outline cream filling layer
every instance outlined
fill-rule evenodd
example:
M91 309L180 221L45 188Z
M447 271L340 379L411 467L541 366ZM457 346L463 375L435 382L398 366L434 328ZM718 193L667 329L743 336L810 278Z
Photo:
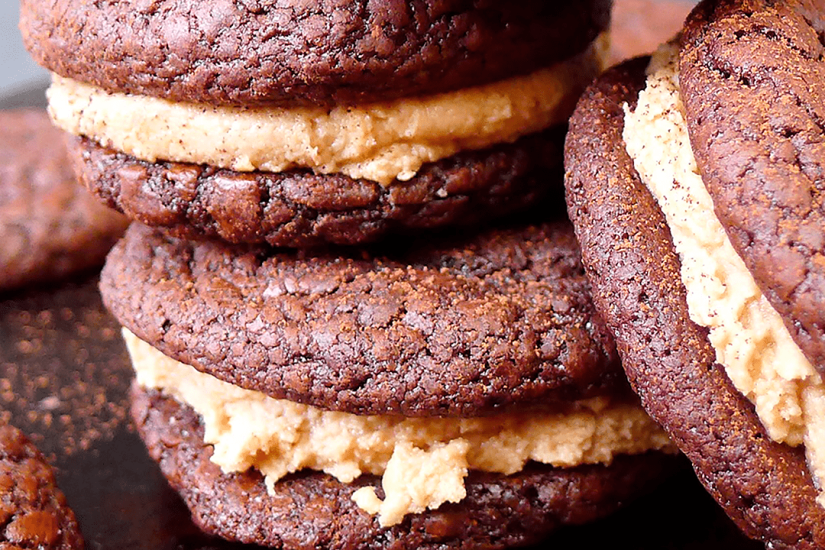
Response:
M370 514L377 514L382 527L397 524L407 515L435 508L446 502L460 502L466 495L464 479L470 469L509 474L519 472L529 460L560 467L611 462L617 454L636 454L652 450L675 451L667 436L636 404L614 403L607 399L592 399L571 404L564 412L507 414L473 419L358 416L271 398L262 393L233 386L176 361L123 330L140 387L156 389L193 408L203 419L205 442L215 447L211 460L228 473L255 468L263 474L269 491L284 475L304 469L320 470L347 484L363 474L381 475L385 498L380 500L372 488L363 488L353 493L353 500Z
M606 34L599 37L586 51L555 66L526 75L477 87L447 93L358 106L341 106L330 109L310 108L246 108L177 103L144 96L111 93L89 85L54 75L48 94L50 115L57 126L75 135L86 136L149 163L160 160L204 164L244 172L256 170L274 172L305 168L321 174L341 173L353 178L365 178L387 185L396 179L403 181L411 179L425 163L434 162L465 150L482 149L496 144L512 142L518 138L566 122L581 92L603 68L610 43Z
M646 89L641 92L635 112L626 107L624 141L641 179L655 197L668 222L681 263L681 277L687 290L687 299L691 320L710 329L710 341L716 352L716 358L738 390L752 402L761 421L772 439L794 446L804 443L810 471L821 487L825 477L825 387L821 378L793 340L779 315L762 294L749 270L734 249L714 211L712 200L705 187L691 147L679 89L678 46L669 43L658 50L649 66ZM819 503L825 506L825 494L820 494Z

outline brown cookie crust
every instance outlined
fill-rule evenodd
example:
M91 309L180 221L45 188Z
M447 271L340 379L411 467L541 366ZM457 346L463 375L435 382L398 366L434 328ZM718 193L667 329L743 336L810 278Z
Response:
M181 238L218 238L233 243L265 243L285 247L309 247L327 243L353 245L374 241L389 233L412 232L448 225L469 225L523 209L557 187L561 195L562 149L566 127L560 127L481 151L465 152L423 167L411 181L396 181L386 188L371 180L353 179L341 174L317 175L309 171L239 173L206 166L177 163L147 163L84 139L74 138L71 154L79 180L106 204L149 226L160 227Z
M415 243L395 242L384 250L290 252L181 241L135 223L111 253L100 279L104 303L123 325L164 354L235 385L319 407L359 414L402 414L406 416L478 416L516 407L522 408L626 391L613 343L593 311L572 228L565 221L557 223L488 232L467 238L427 238Z
M20 110L0 112L0 291L35 283L59 279L75 272L101 265L108 251L125 229L126 221L123 217L101 206L75 180L70 167L62 133L52 126L44 110Z
M414 548L432 549L461 548L503 548L537 541L562 525L585 523L612 513L622 504L649 491L673 469L675 458L657 453L617 458L610 467L590 466L559 470L543 465L530 465L522 472L508 477L472 471L466 481L467 497L459 504L445 504L437 510L411 516L392 528L380 528L377 519L360 510L350 498L354 490L371 485L381 497L380 478L365 475L351 484L344 484L327 475L309 471L291 475L276 483L273 494L268 493L258 472L227 475L209 460L213 449L203 443L203 428L195 411L155 391L147 392L134 386L132 414L139 433L171 485L181 494L191 511L194 520L203 530L227 539L284 549L299 548L357 549Z
M373 0L298 2L283 0L227 0L205 3L198 0L160 0L148 2L100 2L96 0L23 0L20 25L26 46L37 62L56 73L110 90L191 102L242 105L325 105L359 103L465 88L533 71L578 54L609 25L611 0L583 0L567 2L488 0Z
M680 79L691 141L705 184L713 199L716 212L732 242L770 303L782 316L795 341L818 371L825 375L825 177L825 5L825 0L791 0L780 2L761 0L704 2L689 18L682 40Z
M82 549L84 545L74 514L67 504L64 495L56 486L54 473L40 452L16 427L0 422L0 548L7 550L59 550Z
M747 536L761 539L772 548L812 549L825 547L825 511L815 501L818 493L810 477L802 451L771 441L749 402L737 392L718 363L705 329L690 321L679 261L665 217L637 174L623 143L624 103L634 105L644 84L648 59L636 59L606 73L585 94L573 116L565 154L567 195L570 215L582 247L583 261L593 288L593 300L615 337L627 376L649 414L662 425L693 464L701 481Z

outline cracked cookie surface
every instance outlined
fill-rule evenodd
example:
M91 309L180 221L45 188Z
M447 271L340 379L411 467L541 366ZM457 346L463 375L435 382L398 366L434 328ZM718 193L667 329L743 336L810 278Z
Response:
M205 3L194 0L161 0L134 2L101 2L94 0L24 0L21 5L21 30L27 47L38 62L58 74L115 91L154 96L174 101L242 105L260 104L297 105L352 104L463 88L528 73L580 53L609 23L612 0L584 0L575 2L446 0L380 1L375 0L303 2L280 0L227 0Z
M561 153L565 126L479 152L465 152L425 166L410 182L395 181L388 188L367 179L353 179L343 175L318 175L308 171L291 171L279 174L262 172L243 173L184 163L147 163L76 137L72 144L72 158L82 183L106 204L147 225L162 228L181 238L217 238L234 243L267 243L273 246L306 247L328 243L352 245L373 241L389 233L408 233L449 225L469 225L505 215L524 208L554 190L560 193Z
M522 408L626 391L614 346L593 309L572 229L565 221L489 230L480 235L429 238L411 242L397 241L372 250L289 252L180 241L135 223L109 257L100 281L104 302L124 326L167 355L235 385L319 407L360 414L402 414L406 416L479 416L514 407Z
M821 38L825 32L825 2L818 0L795 0L786 2L724 0L704 3L688 20L682 38L680 81L692 145L706 186L713 199L716 212L734 246L773 307L783 316L784 323L804 353L819 372L825 374L825 183L825 60L825 47Z
M0 526L0 546L5 550L59 550L82 549L84 545L74 513L69 509L64 496L56 486L54 472L34 445L16 428L3 422L0 426Z
M639 91L645 87L647 58L626 63L602 76L585 94L572 120L566 151L568 206L582 249L583 261L593 286L593 301L614 336L630 382L648 413L661 424L692 463L702 483L744 532L777 548L814 549L825 545L825 511L816 503L817 491L808 470L802 450L771 441L749 402L733 386L716 359L706 330L690 320L685 288L680 275L680 262L664 217L655 200L639 178L623 141L624 104L635 105Z

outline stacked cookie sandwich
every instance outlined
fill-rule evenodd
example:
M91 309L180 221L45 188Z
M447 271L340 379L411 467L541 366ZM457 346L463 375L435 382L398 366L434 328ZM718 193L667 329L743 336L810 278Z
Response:
M23 0L21 27L33 56L56 73L49 97L54 122L76 136L76 166L85 184L103 200L137 220L111 254L100 280L105 303L120 322L137 372L132 415L149 450L202 527L225 538L276 547L503 547L537 540L556 527L598 518L655 484L670 469L672 446L662 430L646 416L625 384L613 343L593 309L572 230L565 220L474 229L465 226L509 214L552 193L561 145L557 137L582 89L600 69L611 2L319 2L161 1L123 4L62 0L54 4ZM448 225L463 225L449 234L409 235L410 231ZM360 248L305 248L317 244L360 244Z
M187 237L219 237L230 242L264 242L278 246L307 246L327 242L354 244L372 240L389 231L419 229L489 219L525 206L548 189L543 174L556 165L567 118L581 92L600 69L605 53L610 0L553 3L535 1L477 7L471 2L290 2L150 2L133 6L80 0L64 0L48 6L32 0L22 3L21 30L35 59L56 73L49 97L51 114L59 127L84 138L77 143L78 171L84 183L105 202L141 222Z
M822 1L705 0L691 14L679 39L662 47L652 58L632 61L607 72L585 95L573 117L566 152L568 201L598 308L616 338L626 371L643 404L692 461L700 479L745 533L775 548L825 548L825 383L825 238L823 234L823 110L825 5Z

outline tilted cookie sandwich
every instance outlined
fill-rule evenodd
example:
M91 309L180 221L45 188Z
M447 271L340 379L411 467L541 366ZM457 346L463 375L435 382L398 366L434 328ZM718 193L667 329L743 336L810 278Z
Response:
M277 547L503 547L538 540L559 525L582 523L607 514L660 481L673 466L671 442L644 413L623 378L613 344L592 308L572 229L565 221L537 226L491 230L484 234L437 241L428 238L392 252L363 250L312 255L178 240L135 223L110 255L100 281L105 304L121 322L136 372L133 417L144 441L172 485L180 492L200 527L228 539Z
M615 336L625 369L646 410L662 425L692 462L701 481L748 536L765 541L770 548L825 548L825 386L822 379L825 317L825 225L823 221L823 111L825 3L818 1L715 0L702 2L688 18L680 39L661 48L650 60L634 60L606 73L585 94L572 120L566 150L568 202L598 310Z
M326 243L354 244L375 240L384 233L482 221L520 209L548 191L548 171L560 171L563 129L580 93L603 67L611 0L493 2L366 0L306 2L170 1L130 3L64 0L48 3L26 0L21 3L21 31L34 58L56 74L49 94L50 112L57 125L78 137L74 157L81 180L107 204L148 225L164 228L181 237L218 237L230 242L302 247Z
M3 525L0 535L0 547L11 549L36 548L42 550L81 550L85 546L74 514L68 506L64 495L56 486L54 472L40 452L19 429L0 421L0 515Z
M81 271L101 266L108 251L125 230L126 221L122 216L103 207L78 184L71 169L62 133L53 127L45 111L33 110L0 111L0 291L56 280Z

